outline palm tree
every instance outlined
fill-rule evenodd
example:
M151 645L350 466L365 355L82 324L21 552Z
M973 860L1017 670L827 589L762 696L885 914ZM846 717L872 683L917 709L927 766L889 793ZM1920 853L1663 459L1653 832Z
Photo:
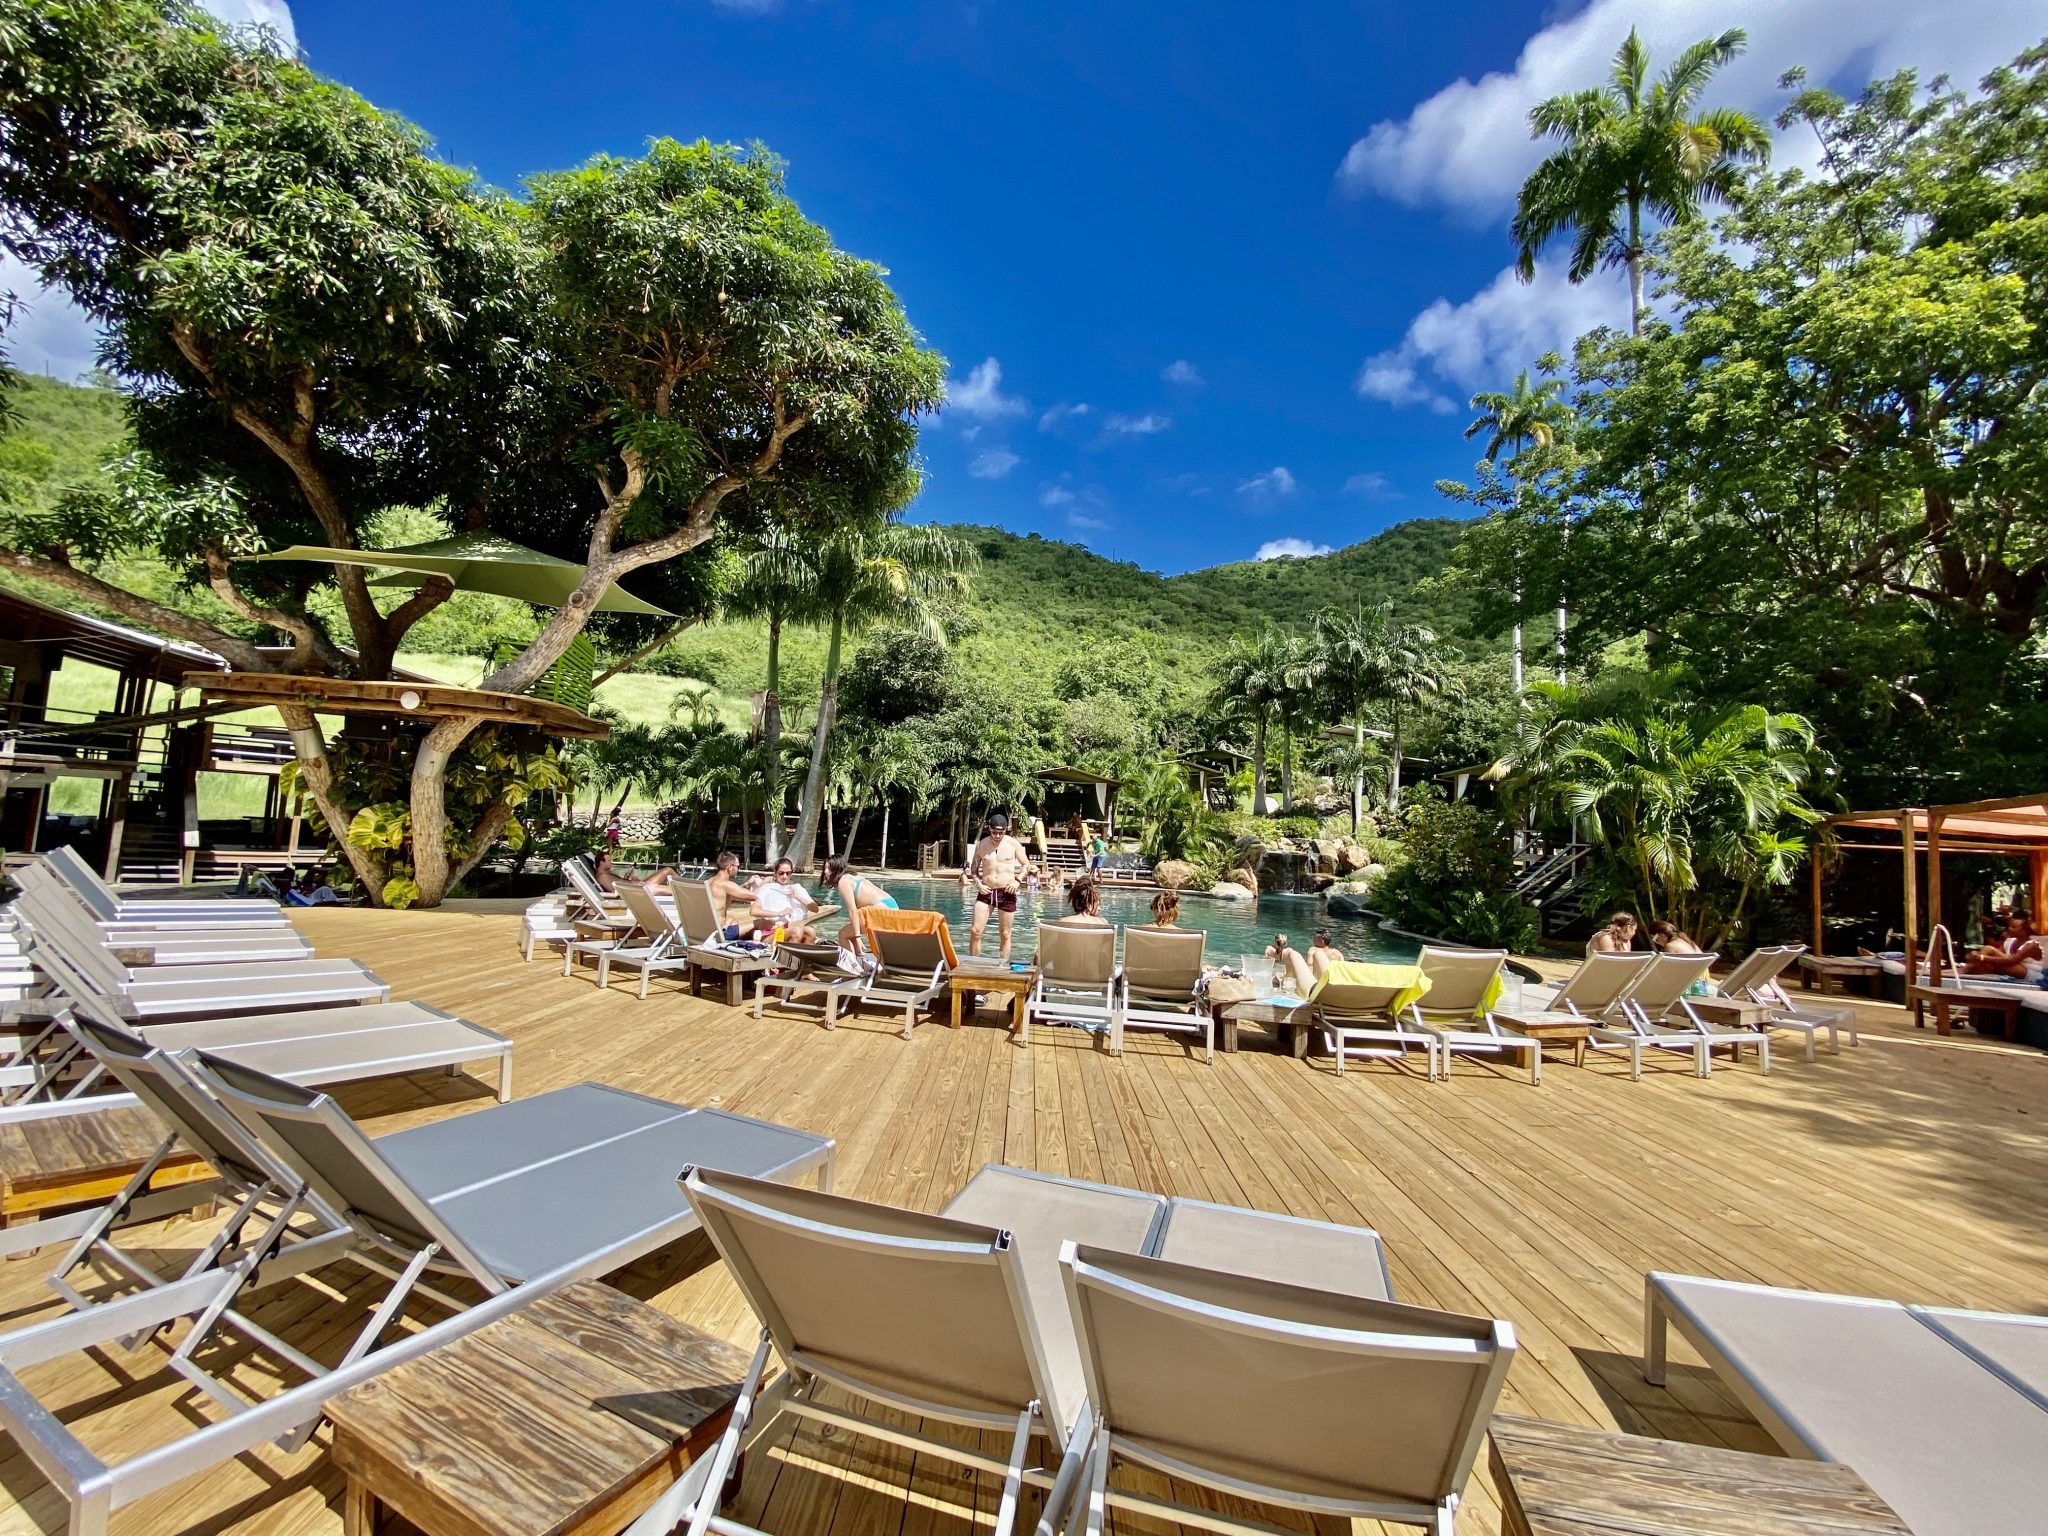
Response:
M780 693L780 643L785 623L809 621L820 617L816 542L794 535L778 525L763 532L756 546L744 556L741 577L723 603L727 615L767 620L766 672L762 723L766 760L779 763L784 722ZM765 855L771 863L780 854L781 810L780 802L768 806Z
M1283 814L1293 808L1293 770L1297 735L1314 723L1316 696L1314 688L1303 675L1307 657L1307 649L1300 635L1288 634L1282 637L1282 653L1279 659L1279 684L1273 698L1274 716L1282 735L1281 808Z
M1425 626L1391 623L1387 627L1380 677L1381 698L1390 730L1387 804L1390 816L1398 816L1400 809L1405 712L1445 693L1448 681L1444 655L1434 632Z
M1337 713L1353 725L1352 832L1355 837L1362 827L1365 800L1366 712L1381 696L1381 664L1387 629L1391 622L1391 604L1382 604L1372 609L1327 609L1314 616L1310 645L1297 676Z
M718 714L715 690L710 683L687 679L679 684L671 700L669 711L670 720L681 720L689 730L702 730L717 722Z
M1532 386L1529 369L1522 369L1510 391L1483 391L1472 396L1469 405L1478 414L1463 433L1467 440L1486 434L1485 461L1497 464L1503 448L1513 450L1506 466L1514 487L1514 505L1519 508L1522 494L1524 454L1533 447L1539 456L1548 453L1571 426L1575 414L1562 398L1563 382L1548 376ZM1523 627L1519 615L1522 596L1518 577L1514 597L1517 615L1513 630L1512 681L1518 695L1524 688ZM1565 682L1565 606L1560 592L1557 619L1558 682Z
M1766 128L1747 113L1725 108L1694 114L1699 99L1714 73L1744 51L1747 33L1737 27L1688 47L1658 82L1649 83L1649 52L1633 28L1615 56L1609 84L1542 101L1530 112L1531 136L1556 138L1560 145L1525 181L1511 228L1523 281L1533 280L1537 253L1553 238L1569 230L1574 235L1567 279L1581 283L1599 267L1625 266L1629 277L1631 334L1640 335L1644 313L1645 215L1672 225L1691 222L1707 202L1725 202L1740 184L1744 166L1766 162L1771 142Z
M822 806L824 768L836 714L837 686L845 635L884 620L942 635L934 604L943 595L964 590L977 558L972 548L938 527L888 522L873 530L845 529L816 546L816 600L829 625L827 653L808 771L804 783L798 824L789 852L800 869L811 865Z
M1284 690L1293 655L1286 639L1268 623L1252 637L1234 636L1218 667L1218 680L1211 697L1212 706L1224 713L1241 709L1251 725L1253 736L1252 772L1253 814L1263 816L1269 809L1266 792L1266 752L1268 731L1277 697Z

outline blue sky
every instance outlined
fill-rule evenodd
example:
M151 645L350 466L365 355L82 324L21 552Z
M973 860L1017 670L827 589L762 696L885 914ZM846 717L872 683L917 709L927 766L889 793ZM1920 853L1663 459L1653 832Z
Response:
M214 9L291 29L310 64L426 127L444 155L500 185L665 135L764 142L788 160L792 192L843 246L887 266L914 322L951 362L952 404L924 435L928 485L914 516L1043 532L1169 573L1281 549L1347 545L1401 519L1446 511L1431 482L1471 473L1464 400L1593 324L1622 320L1624 300L1612 281L1572 289L1547 267L1529 287L1513 281L1505 226L1517 185L1540 151L1525 138L1529 103L1596 80L1629 25L1640 23L1657 56L1727 24L1748 26L1753 46L1715 96L1768 114L1788 64L1847 81L1910 63L1971 78L2048 30L2035 6L2003 0L1610 0L1548 5L1502 0L1433 3L1029 5L986 0L295 0L214 0ZM25 367L39 344L61 358L61 317L45 303L15 337Z

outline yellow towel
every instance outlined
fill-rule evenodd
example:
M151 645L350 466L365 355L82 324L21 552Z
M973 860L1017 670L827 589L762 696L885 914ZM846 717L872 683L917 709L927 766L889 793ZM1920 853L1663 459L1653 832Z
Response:
M1349 961L1338 961L1330 965L1310 993L1311 1002L1329 985L1393 986L1402 988L1389 1005L1388 1012L1397 1012L1424 996L1434 984L1416 964L1393 964Z

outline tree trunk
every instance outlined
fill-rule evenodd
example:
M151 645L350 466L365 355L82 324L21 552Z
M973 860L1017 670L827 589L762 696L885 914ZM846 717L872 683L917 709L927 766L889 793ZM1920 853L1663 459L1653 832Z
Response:
M1555 652L1556 666L1556 680L1561 687L1567 683L1567 607L1561 578L1556 618ZM1565 522L1561 532L1561 545L1568 558L1569 523Z
M477 716L457 716L438 722L421 741L415 757L410 786L410 810L414 881L420 890L415 904L424 907L439 906L452 882L452 869L447 846L446 777L451 757L482 722Z
M750 861L750 829L748 818L747 796L743 786L739 793L739 812L738 816L741 846L741 869L745 869Z
M1629 243L1626 263L1630 290L1632 337L1640 338L1645 307L1644 256L1641 229L1641 211L1639 201L1631 197L1628 208L1629 230Z
M824 767L830 736L836 717L836 689L839 670L844 623L844 611L835 611L832 616L824 674L810 760L802 795L799 822L792 841L792 858L799 869L812 867L819 817L822 811Z
M882 825L879 867L886 869L891 805L890 800L885 797L882 804Z
M348 841L350 816L332 800L333 775L322 732L312 709L299 704L279 704L279 712L292 741L299 766L299 784L312 799L331 835L372 905L380 906L384 873L380 862L370 850L357 848Z
M1254 781L1252 810L1254 815L1263 816L1270 812L1266 792L1266 743L1268 726L1267 713L1263 708L1255 723L1253 766Z
M828 860L837 855L832 807L828 804L822 812L822 821Z
M1351 831L1354 838L1360 834L1364 811L1364 790L1365 774L1363 756L1365 740L1365 727L1362 709L1357 715L1354 722L1354 734L1355 768L1351 812Z
M763 733L770 782L768 797L772 807L769 817L769 829L765 832L766 854L771 867L780 854L782 799L779 792L782 716L779 689L779 653L782 619L779 609L771 609L769 615L767 651L767 674L763 705Z
M1284 815L1292 810L1292 775L1293 747L1291 722L1282 719L1282 767L1281 810Z
M1397 713L1394 718L1390 744L1391 750L1391 762L1388 781L1388 810L1390 823L1397 820L1400 808L1401 776L1403 761L1402 737Z
M853 806L846 838L846 856L850 862L854 853L859 825L864 812L864 801L857 800Z

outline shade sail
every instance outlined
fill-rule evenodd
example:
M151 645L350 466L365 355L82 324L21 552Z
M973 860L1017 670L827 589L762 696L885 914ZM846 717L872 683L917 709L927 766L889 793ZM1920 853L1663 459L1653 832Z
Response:
M458 590L493 594L542 606L561 607L583 578L585 566L545 554L487 532L471 531L428 542L381 551L300 545L249 558L253 561L313 561L380 569L389 573L370 580L372 586L418 586L428 575L446 575ZM668 610L639 599L616 584L609 584L596 605L596 611L674 617Z

